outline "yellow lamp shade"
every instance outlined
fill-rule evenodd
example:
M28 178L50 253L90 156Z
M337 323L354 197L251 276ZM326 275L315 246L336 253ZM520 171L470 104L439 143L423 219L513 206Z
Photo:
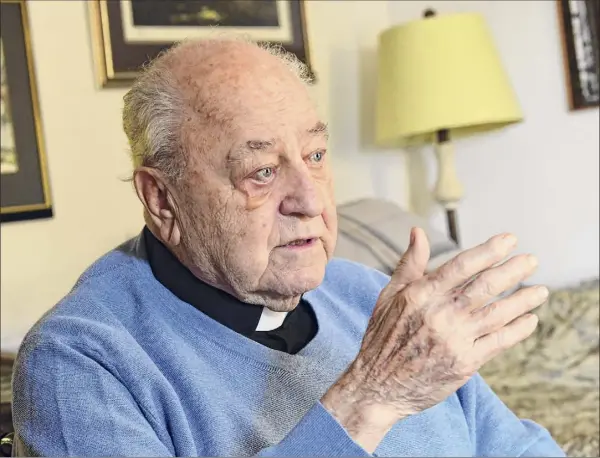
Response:
M458 137L498 128L522 120L523 116L515 95L483 18L479 14L464 13L430 17L394 27L383 32L379 37L378 60L378 85L376 123L376 143L382 146L405 146L434 141L435 131L448 128L451 137Z

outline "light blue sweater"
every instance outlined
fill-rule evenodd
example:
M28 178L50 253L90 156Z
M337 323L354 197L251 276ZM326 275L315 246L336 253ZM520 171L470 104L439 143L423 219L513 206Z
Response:
M381 273L350 262L335 259L329 264L323 285L305 296L314 309L320 326L316 337L297 355L275 351L237 334L175 297L154 278L139 237L98 260L83 274L72 291L33 328L22 344L15 368L13 405L17 453L26 455L199 456L233 456L259 454L265 456L367 456L318 401L356 355L377 295L389 279ZM440 405L397 423L375 452L380 456L565 456L546 431L531 421L520 420L507 409L478 375Z

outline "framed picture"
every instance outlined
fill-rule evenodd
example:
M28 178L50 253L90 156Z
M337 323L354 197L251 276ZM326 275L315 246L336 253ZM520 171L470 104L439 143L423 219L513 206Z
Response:
M176 42L189 38L201 38L213 33L216 25L222 30L242 34L257 42L279 44L288 51L293 53L311 69L307 39L303 0L143 0L94 0L89 3L90 9L92 32L96 49L97 76L101 86L129 84L143 65Z
M1 209L1 222L52 217L52 211L40 117L36 87L36 82L30 43L26 2L17 0L9 1L2 0L0 4L1 12L0 16L1 98L1 130L0 193Z
M557 0L559 19L561 30L570 108L574 110L599 106L600 98L600 61L599 48L600 4L599 0Z

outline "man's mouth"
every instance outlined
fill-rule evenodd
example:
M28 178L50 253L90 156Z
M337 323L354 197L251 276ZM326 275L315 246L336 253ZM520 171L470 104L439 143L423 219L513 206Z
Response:
M308 238L304 239L298 239L286 244L281 246L288 248L299 248L308 247L315 244L317 240L317 238Z

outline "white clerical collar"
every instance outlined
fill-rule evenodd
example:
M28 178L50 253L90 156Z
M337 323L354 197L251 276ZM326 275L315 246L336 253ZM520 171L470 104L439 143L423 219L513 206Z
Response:
M264 307L261 314L259 321L256 328L256 331L270 331L276 329L282 325L286 317L288 312L276 312Z

